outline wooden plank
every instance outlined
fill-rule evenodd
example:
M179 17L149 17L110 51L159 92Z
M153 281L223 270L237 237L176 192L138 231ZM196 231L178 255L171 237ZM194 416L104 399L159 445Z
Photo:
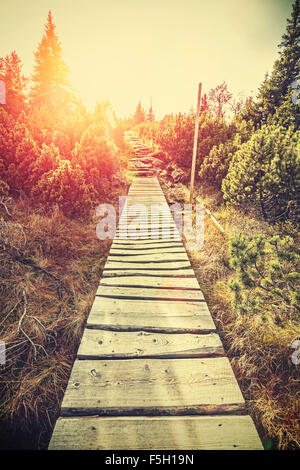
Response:
M156 270L165 269L173 269L177 270L183 268L191 268L189 261L173 261L175 262L168 261L162 262L164 261L150 262L152 261L146 262L147 261L139 262L119 261L107 260L105 267L107 269L113 268L114 269L124 269L124 267L134 269L145 269L149 270L152 269Z
M129 263L148 263L149 261L153 263L156 262L162 262L166 263L168 262L172 263L177 262L185 262L189 263L189 258L185 252L165 253L160 253L160 251L156 253L150 252L130 254L115 254L113 253L109 255L107 259L107 263L114 262L123 262L127 261Z
M165 277L182 278L182 279L194 277L194 272L192 268L188 269L187 268L179 269L158 269L160 270L151 269L151 270L143 268L140 269L124 267L123 269L118 268L116 269L108 269L104 268L102 275L103 278L111 277L133 276L143 275L143 276L159 278Z
M158 288L166 288L195 289L199 289L199 285L196 278L184 278L162 277L153 277L140 275L134 276L125 275L120 277L108 277L102 278L100 285L128 286L139 286L150 287L155 286Z
M126 219L123 223L123 221L119 223L118 228L119 231L127 229L130 230L134 229L147 230L177 230L177 228L173 221L169 222L164 222L166 221L151 223L151 221L147 222L143 221L138 221L134 219L133 220L133 221Z
M151 215L151 212L156 214L160 214L160 217L170 217L170 210L168 204L164 202L159 198L152 196L144 195L146 196L141 196L131 197L127 199L127 213L131 213L137 217L140 215L142 216ZM158 207L152 207L156 205Z
M56 424L49 448L51 450L174 450L264 450L252 420L249 416L230 416L179 416L157 417L109 417L59 418Z
M169 231L178 231L176 226L175 225L167 224L164 225L158 224L157 225L149 223L143 226L136 220L132 221L134 222L130 222L122 224L117 227L117 231L125 231L123 230L132 231L137 231L135 230L144 231L164 231L162 232Z
M123 243L134 242L140 241L141 242L148 242L152 243L161 241L162 242L170 241L177 242L177 243L181 241L181 237L174 234L169 235L159 234L157 234L159 235L154 237L152 233L144 234L129 234L125 235L119 234L118 233L115 235L114 242L119 241Z
M210 316L209 310L205 302L194 301L188 300L181 302L170 300L166 300L156 301L140 299L126 299L103 297L96 296L90 313L88 319L88 323L90 322L92 317L98 316L105 313L116 315L129 314L136 314L141 318L145 315L172 317L178 317L204 315Z
M176 334L154 333L141 331L137 332L120 332L90 329L85 329L84 334L77 355L78 359L102 359L152 357L167 358L175 358L224 356L224 351L219 337L216 333L204 334Z
M189 306L180 312L177 306L174 308L175 301L160 302L103 298L96 298L87 321L87 327L95 329L104 329L120 331L148 331L172 333L203 333L212 332L216 330L213 320L208 310L206 303L202 302L197 304L197 311ZM143 308L143 304L146 304L146 312ZM149 308L149 303L153 303L152 308Z
M142 254L156 254L158 251L158 247L159 249L159 253L174 253L185 254L186 256L186 250L185 252L184 247L179 245L179 246L172 247L174 246L160 247L155 246L153 247L132 249L128 248L119 248L119 249L114 247L110 249L110 253L109 251L110 256L115 255L119 255L124 256L122 255L134 256Z
M172 299L178 301L182 300L185 302L186 300L193 301L204 301L203 293L199 289L195 290L175 289L157 289L156 286L146 287L131 287L133 286L126 287L106 286L101 283L97 290L96 295L100 297L132 298L141 299L156 299L163 300Z
M244 412L244 400L237 383L229 362L225 356L216 358L174 359L139 359L115 360L75 360L70 379L64 397L61 408L61 416L95 415L116 415L133 414L154 415L198 414L237 413Z
M112 249L125 249L123 248L130 249L137 249L141 250L146 249L150 249L150 248L159 250L165 248L176 247L180 247L184 250L182 240L162 240L164 239L156 240L121 240L115 238L111 246Z
M142 245L128 244L130 243L120 241L119 243L112 243L111 248L112 253L119 252L130 254L130 253L134 254L135 253L137 254L149 252L156 253L161 251L167 253L180 251L186 253L182 244L181 241L176 242L172 242L161 244L161 240L157 240L152 243Z
M169 238L172 238L174 234L179 235L179 230L174 226L161 226L163 225L157 226L151 226L151 224L147 224L149 225L144 227L140 226L134 222L132 226L130 222L126 225L120 226L116 228L116 232L117 234L122 233L126 234L127 232L130 233L144 233L151 232L155 234L155 235L159 232L165 233L165 237L169 232L170 234Z
M129 239L124 241L125 240L121 240L118 238L114 238L113 243L114 244L120 244L124 245L125 244L129 246L130 244L135 245L139 245L143 246L152 245L158 244L162 246L161 244L167 244L169 245L173 243L174 244L179 245L177 244L182 244L182 240L181 239L177 240L178 239L175 240L171 238L167 239L151 240L134 240Z

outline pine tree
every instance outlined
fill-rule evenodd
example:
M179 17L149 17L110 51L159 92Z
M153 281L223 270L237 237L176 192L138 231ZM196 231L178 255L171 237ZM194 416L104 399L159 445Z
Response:
M35 54L35 64L33 78L34 83L30 94L31 98L31 104L39 105L45 104L56 107L67 101L70 96L69 83L67 79L68 69L62 57L62 48L55 31L55 26L52 19L51 11L49 11L44 34Z
M252 135L248 141L242 145L232 158L228 172L222 184L224 199L232 204L256 206L265 220L272 222L289 218L297 223L299 219L298 207L299 203L300 185L299 177L300 171L300 131L293 132L293 126L288 129L277 125L268 126L264 125Z
M146 120L145 111L142 107L141 102L140 100L137 106L136 111L133 118L135 126L145 121Z
M151 105L147 116L147 121L152 122L154 122L155 118L153 111L152 103L152 99L151 101Z
M270 115L274 115L279 108L283 105L287 118L287 106L286 101L288 101L289 113L290 119L287 120L287 127L293 123L297 127L300 123L300 106L292 103L292 84L299 78L300 68L300 0L296 0L293 6L292 11L291 19L287 19L287 25L286 32L283 34L281 43L279 45L279 57L275 62L271 75L266 77L259 91L258 111L260 115L261 122L265 123ZM282 114L279 111L278 118Z
M0 106L4 108L7 112L16 116L25 108L26 99L25 94L25 90L27 83L28 79L23 75L22 70L22 64L21 60L14 50L10 55L8 55L4 58L0 58L0 80L3 80L5 82L6 90L6 104Z

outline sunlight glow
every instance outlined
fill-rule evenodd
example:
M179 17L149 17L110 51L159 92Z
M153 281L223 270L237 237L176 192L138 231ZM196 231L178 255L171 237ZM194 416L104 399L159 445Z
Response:
M157 118L168 112L186 112L195 104L197 83L202 81L205 92L225 80L234 95L242 91L256 94L257 88L262 81L266 72L270 71L277 54L277 47L291 10L292 0L216 0L212 2L204 0L149 0L145 1L131 0L113 0L109 2L102 0L87 0L83 2L76 0L27 0L12 0L8 2L2 2L0 7L2 38L0 48L0 57L15 49L23 61L26 75L31 75L33 67L33 53L41 39L49 8L51 9L58 36L62 44L64 58L70 70L70 81L88 107L92 108L97 100L108 99L117 113L122 116L132 114L140 98L144 107L148 110L152 96L154 112Z

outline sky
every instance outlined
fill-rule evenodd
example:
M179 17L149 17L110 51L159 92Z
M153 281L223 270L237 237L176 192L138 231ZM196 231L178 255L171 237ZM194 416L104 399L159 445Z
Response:
M119 117L133 114L139 99L145 109L149 109L152 98L154 112L157 118L172 112L188 112L192 106L196 107L198 83L202 81L204 94L225 80L230 91L236 96L240 93L256 96L257 90L264 78L266 72L270 72L278 53L278 45L286 27L286 19L290 16L293 0L0 0L0 58L15 50L23 61L25 75L30 76L33 70L35 51L42 37L49 9L51 9L58 37L62 45L64 59L70 70L69 78L73 87L90 110L97 101L108 99Z

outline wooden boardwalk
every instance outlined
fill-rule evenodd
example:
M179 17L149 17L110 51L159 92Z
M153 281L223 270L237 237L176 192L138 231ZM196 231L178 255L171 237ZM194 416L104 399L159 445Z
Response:
M113 242L87 323L61 407L61 411L48 449L103 449L108 450L155 449L262 449L262 445L254 425L245 408L245 403L229 361L226 357L212 318L171 215L157 178L151 175L151 167L137 164L148 151L135 141L136 158L130 167L137 172L129 191L116 236ZM135 204L143 204L149 211L140 217L140 233L133 225ZM150 208L159 203L163 217L158 220L150 219Z

